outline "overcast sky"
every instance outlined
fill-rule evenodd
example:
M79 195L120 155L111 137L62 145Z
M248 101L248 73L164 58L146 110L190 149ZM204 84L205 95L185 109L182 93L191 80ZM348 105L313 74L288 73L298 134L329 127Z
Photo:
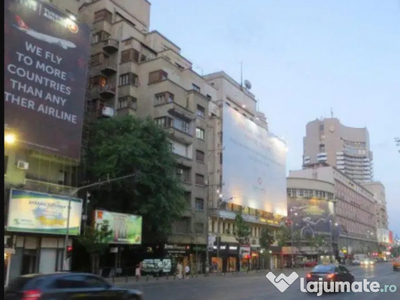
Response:
M302 140L307 122L319 117L329 117L331 109L344 125L355 127L367 127L370 133L371 147L374 153L375 179L385 183L388 205L390 228L400 236L400 154L396 152L394 137L400 135L400 0L239 0L152 0L151 28L159 31L181 47L183 55L192 62L197 72L205 74L223 70L240 82L240 62L243 61L244 78L250 80L253 86L252 91L259 101L259 109L267 114L271 131L278 135L283 135L289 143L288 170L300 169L302 162Z

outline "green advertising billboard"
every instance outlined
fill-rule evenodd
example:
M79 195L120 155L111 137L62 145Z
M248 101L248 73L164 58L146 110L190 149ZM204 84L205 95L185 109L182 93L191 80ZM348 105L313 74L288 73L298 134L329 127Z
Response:
M95 210L95 226L98 227L102 225L104 221L107 221L109 225L109 229L112 230L112 234L109 243L114 244L122 244L137 245L141 244L142 238L142 216L127 214L111 212L103 210Z

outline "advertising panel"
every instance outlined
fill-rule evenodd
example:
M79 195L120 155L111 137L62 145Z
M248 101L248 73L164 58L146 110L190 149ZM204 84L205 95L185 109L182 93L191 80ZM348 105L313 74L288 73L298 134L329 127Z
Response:
M108 243L117 244L128 244L132 245L137 244L141 244L142 236L142 218L141 216L126 214L111 212L103 210L95 210L95 224L97 228L105 221L108 221L109 227L112 231L112 235Z
M377 228L377 237L378 243L388 244L389 242L389 230L382 228Z
M288 199L288 209L290 213L289 217L293 224L295 230L300 230L300 238L305 239L321 234L329 234L331 233L337 235L336 230L331 225L334 221L334 202L325 200L326 199L296 197Z
M283 216L287 216L286 179L286 154L287 150L284 142L235 110L226 104L224 104L223 111L223 180L224 184L223 189L223 194L225 198L236 197L230 202L235 204L274 213Z
M16 133L18 141L31 148L74 159L79 159L81 142L87 73L87 66L90 50L90 29L86 24L73 21L67 14L56 9L51 5L43 1L33 0L5 0L4 5L5 14L4 31L5 40L4 49L4 115L5 126Z
M7 226L7 230L11 232L44 233L42 234L57 234L62 235L66 234L68 211L68 204L69 198L65 196L45 194L36 192L12 189L10 193L10 199ZM82 210L82 200L77 198L72 198L71 205L69 231L69 235L79 235L80 233Z
M389 231L389 244L393 245L392 244L394 243L394 239L393 232L391 231Z

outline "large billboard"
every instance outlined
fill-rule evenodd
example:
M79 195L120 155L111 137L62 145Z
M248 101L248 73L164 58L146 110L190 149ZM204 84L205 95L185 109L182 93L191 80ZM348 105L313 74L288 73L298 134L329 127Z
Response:
M384 228L377 228L377 237L378 243L385 244L389 244L390 240L389 234L389 230Z
M334 203L325 199L296 197L297 198L289 198L288 203L289 218L293 223L293 229L300 232L300 238L305 239L310 238L322 234L328 235L332 234L337 235L337 230L334 225Z
M90 29L86 24L73 21L69 15L60 11L43 1L27 0L4 0L4 6L5 16L4 29L5 42L4 47L4 117L5 127L15 132L19 141L29 147L61 156L79 159L81 142L87 73L87 66L90 50Z
M269 132L241 114L226 104L224 104L223 111L223 190L224 198L236 197L230 202L242 206L274 213L283 216L287 216L286 179L286 146L284 142Z
M7 224L7 230L11 232L44 233L42 234L57 234L62 235L66 234L68 213L68 204L69 198L65 196L47 194L30 191L12 189L10 193L10 199ZM69 230L69 235L79 235L80 233L82 210L82 200L77 198L71 198L71 204Z
M110 238L109 243L116 244L127 244L132 245L141 244L142 238L142 217L135 215L119 213L111 212L103 210L95 210L95 225L97 228L107 221L109 225L109 229L113 230Z

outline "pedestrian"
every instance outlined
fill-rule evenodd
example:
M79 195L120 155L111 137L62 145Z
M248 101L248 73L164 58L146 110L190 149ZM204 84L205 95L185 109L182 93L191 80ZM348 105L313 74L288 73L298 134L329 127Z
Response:
M185 273L187 280L189 278L190 270L190 269L189 265L186 265L185 269Z
M139 279L141 278L141 272L142 264L140 261L140 263L136 265L135 274L136 278Z
M177 275L179 279L182 279L183 276L182 275L183 267L182 269L182 264L179 262L178 261L177 268Z

